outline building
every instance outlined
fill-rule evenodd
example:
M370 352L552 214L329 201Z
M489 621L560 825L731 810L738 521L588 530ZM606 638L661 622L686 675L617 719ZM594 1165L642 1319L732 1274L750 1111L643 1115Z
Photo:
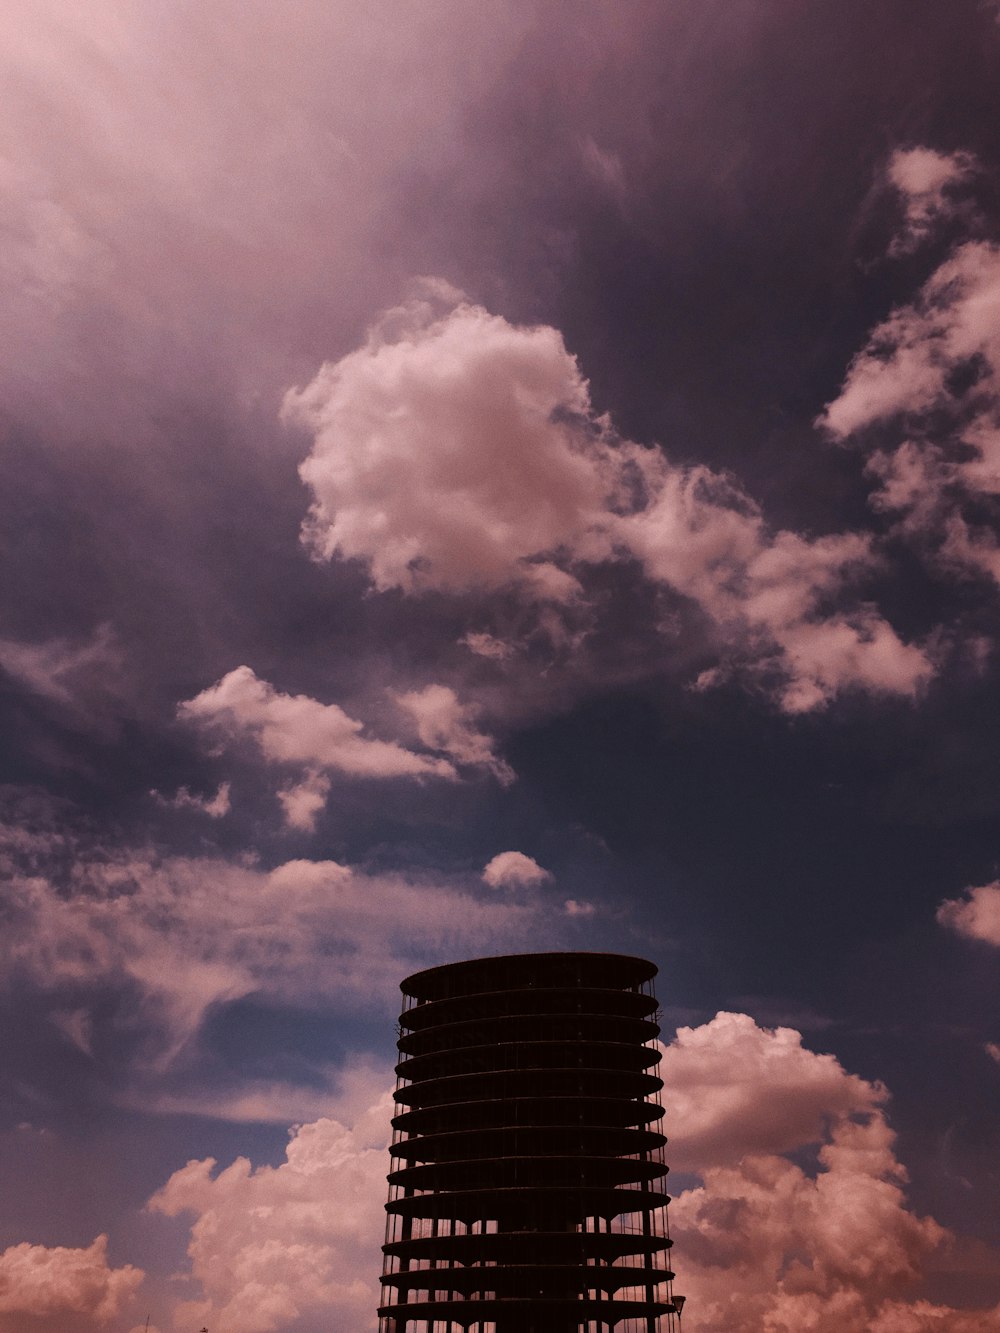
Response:
M659 1093L655 965L635 957L593 953L542 953L471 960L428 969L404 980L387 1224L380 1333L578 1333L617 1329L622 1333L661 1333L679 1329L681 1298L673 1297L667 1207Z

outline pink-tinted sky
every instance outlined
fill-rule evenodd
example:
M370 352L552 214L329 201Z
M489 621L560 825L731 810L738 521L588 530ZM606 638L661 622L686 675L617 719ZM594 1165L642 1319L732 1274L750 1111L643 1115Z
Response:
M397 982L415 967L477 954L538 948L619 949L658 963L678 1274L688 1333L972 1333L1000 1326L1000 708L1000 9L981 0L790 5L777 0L635 0L631 3L265 0L8 0L0 20L4 94L0 108L0 728L0 1033L0 1333L194 1333L367 1333L375 1327Z

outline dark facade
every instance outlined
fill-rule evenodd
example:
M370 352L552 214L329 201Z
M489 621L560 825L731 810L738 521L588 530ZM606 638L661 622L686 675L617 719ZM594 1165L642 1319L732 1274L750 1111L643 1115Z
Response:
M473 960L432 968L402 982L405 1006L401 1019L380 1328L381 1333L439 1333L472 1329L487 1333L664 1332L679 1327L668 1261L667 1203L658 1093L657 1006L652 984L657 968L642 959L609 954L545 953Z

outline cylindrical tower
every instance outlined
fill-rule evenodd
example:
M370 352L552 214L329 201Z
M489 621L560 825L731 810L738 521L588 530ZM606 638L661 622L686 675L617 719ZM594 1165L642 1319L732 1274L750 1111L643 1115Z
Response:
M637 1333L661 1333L676 1328L663 1176L662 1108L653 1099L659 1090L654 965L638 958L594 953L544 953L479 959L432 968L404 980L399 1047L380 1333L442 1333L475 1328L482 1333L574 1333L616 1329Z

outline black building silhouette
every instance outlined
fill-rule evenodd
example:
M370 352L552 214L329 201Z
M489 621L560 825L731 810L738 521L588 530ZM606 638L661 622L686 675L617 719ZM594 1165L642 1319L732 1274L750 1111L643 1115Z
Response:
M654 965L638 958L594 953L543 953L472 960L429 969L404 980L398 1071L379 1333L437 1333L474 1329L484 1333L571 1333L617 1329L629 1333L658 1333L679 1328L678 1304L672 1294L663 1153L659 1091Z

